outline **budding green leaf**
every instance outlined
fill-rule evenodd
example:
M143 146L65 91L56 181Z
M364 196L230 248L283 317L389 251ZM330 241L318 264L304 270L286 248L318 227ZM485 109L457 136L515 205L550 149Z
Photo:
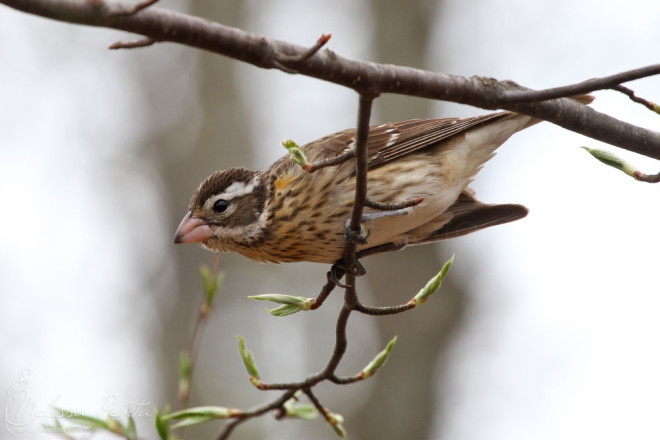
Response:
M271 315L280 317L285 316L302 311L310 310L315 300L312 298L299 297L281 294L265 294L261 295L250 296L247 298L263 301L269 301L283 305L273 309L266 309Z
M376 355L374 359L359 373L359 376L362 376L362 379L366 379L370 377L384 364L388 357L393 347L397 340L396 336L387 344L386 348Z
M94 430L97 429L110 430L110 426L105 420L95 417L56 407L53 408L59 413L59 417L62 417L86 428Z
M587 147L581 147L588 152L595 158L601 162L605 164L613 167L619 170L632 177L636 178L636 169L631 165L612 153L608 151L596 149L592 149Z
M442 282L446 276L454 259L453 255L443 266L437 275L427 282L424 288L421 289L414 298L409 301L409 304L416 306L423 304L430 296L438 290Z
M179 398L184 400L188 398L190 390L190 381L192 365L188 352L180 352L179 371L179 388L178 390Z
M260 382L260 375L257 368L251 351L246 348L244 339L241 336L237 335L239 341L238 345L239 351L246 369L250 377L251 382L256 385L255 381Z
M347 437L347 433L345 429L342 424L344 420L340 414L336 414L326 410L326 414L327 420L335 432L340 438L344 439Z
M131 440L136 439L138 438L136 425L135 420L131 412L129 410L127 425L125 429L126 437Z
M226 419L237 415L241 413L241 411L236 409L216 406L200 406L186 409L162 416L165 421L178 420L178 422L173 424L170 428L176 429L203 423L217 419Z
M162 414L158 408L156 409L155 424L156 428L159 436L161 440L168 440L169 436L169 428L167 423L164 419Z
M106 422L107 426L110 431L119 433L123 433L122 427L119 421L114 418L110 415L108 414L106 418Z
M179 366L179 373L180 377L186 377L190 376L191 368L191 361L188 353L183 351L180 353Z
M305 167L308 163L307 159L302 149L292 140L289 139L282 142L282 144L288 151L291 156L293 161L302 167Z
M314 406L310 404L299 404L286 409L286 413L287 417L297 418L307 420L312 420L317 418L318 412Z
M293 396L286 401L283 405L285 412L286 417L294 418L298 418L308 420L314 419L318 416L318 412L314 406L310 404L299 404L299 397L303 394L302 390L298 390Z
M219 289L222 284L224 277L224 272L219 272L214 274L207 266L203 265L200 269L203 281L205 297L205 305L209 306L212 302L215 295Z

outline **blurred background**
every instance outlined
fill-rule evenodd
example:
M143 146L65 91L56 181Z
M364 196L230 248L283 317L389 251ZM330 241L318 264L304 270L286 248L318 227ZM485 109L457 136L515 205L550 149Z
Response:
M276 292L315 297L325 279L326 266L313 264L265 265L234 255L215 256L197 246L173 246L173 234L198 183L215 169L237 166L264 168L285 152L279 141L290 137L300 144L355 125L357 98L353 92L318 80L258 68L170 43L132 51L107 51L107 46L132 35L45 20L0 6L0 209L3 238L0 248L0 390L4 394L5 426L0 427L0 438L53 438L39 430L54 405L99 415L135 413L141 438L157 438L152 422L155 406L176 405L178 354L189 346L201 296L200 264L219 264L226 280L207 325L195 373L190 405L220 405L247 409L277 396L251 387L236 348L236 333L245 337L267 382L295 381L322 368L333 350L335 319L342 300L338 290L321 310L274 319L246 295ZM444 289L420 309L394 317L351 316L349 349L338 373L348 375L358 372L395 334L400 338L385 368L367 382L343 387L322 385L316 393L325 405L344 416L351 439L650 439L660 438L660 291L657 274L658 187L638 182L594 161L579 146L612 149L647 172L658 172L658 164L545 123L514 136L478 176L473 186L484 203L524 203L531 211L527 219L435 245L365 259L368 276L358 280L362 301L384 306L406 302L455 252L456 260ZM658 54L660 3L655 1L391 0L162 1L158 5L268 36L310 46L324 32L334 33L327 47L345 56L450 73L510 79L532 88L557 86L660 62ZM379 98L372 123L420 117L468 116L484 113L480 109L399 96ZM269 416L240 425L232 439L335 438L323 421L275 421ZM615 92L598 92L594 109L657 131L659 118ZM641 96L659 101L658 78L629 83ZM222 422L188 430L187 438L215 438Z

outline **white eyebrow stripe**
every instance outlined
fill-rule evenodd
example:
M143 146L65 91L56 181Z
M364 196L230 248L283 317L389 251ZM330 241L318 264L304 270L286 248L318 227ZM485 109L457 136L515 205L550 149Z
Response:
M219 195L218 199L229 200L249 194L251 194L260 181L257 175L248 183L239 181L235 181L230 185Z

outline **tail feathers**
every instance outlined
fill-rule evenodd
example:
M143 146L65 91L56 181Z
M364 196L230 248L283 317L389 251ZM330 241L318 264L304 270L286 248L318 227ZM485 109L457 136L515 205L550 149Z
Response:
M484 204L475 199L475 198L465 190L453 205L447 210L446 214L450 215L451 219L440 228L429 235L408 244L422 244L462 236L481 229L514 221L525 217L528 212L527 208L521 205L515 204Z
M495 205L483 204L474 198L470 189L466 189L449 209L440 218L452 218L438 229L427 235L416 237L413 230L407 240L396 242L391 242L361 250L358 254L359 258L386 252L398 251L409 245L424 244L461 236L489 227L506 223L520 219L526 216L528 212L527 208L521 205L513 204L501 204Z

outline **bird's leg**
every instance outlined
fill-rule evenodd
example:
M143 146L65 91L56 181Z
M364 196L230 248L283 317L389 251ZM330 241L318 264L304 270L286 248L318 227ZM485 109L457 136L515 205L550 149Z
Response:
M390 216L406 215L412 212L413 207L409 206L404 208L392 210L364 213L361 218L361 222L367 222Z
M349 269L345 264L343 259L339 260L332 265L331 269L327 274L328 281L341 288L346 288L347 286L339 281L345 273L350 272L357 276L362 276L366 274L366 270L360 261L361 258L383 252L397 251L403 249L407 244L403 244L389 243L367 249L356 253L355 267Z
M343 259L339 260L333 264L330 270L327 274L328 281L334 284L339 287L344 288L349 287L339 281L343 277L345 273L351 273L356 276L362 276L366 274L366 270L357 258L356 259L354 267L350 268L346 266Z
M359 244L366 244L369 232L364 226L365 225L360 224L361 231L358 233L354 231L350 228L350 219L346 219L344 226L344 240L348 242L353 242ZM363 214L361 221L362 223L364 220L364 216Z
M340 279L345 275L346 271L342 265L343 261L344 260L340 260L333 264L330 270L327 274L327 281L341 288L347 288L348 286L340 282Z
M412 207L406 207L401 209L364 213L361 218L361 233L357 233L350 228L350 219L346 219L344 227L344 237L345 241L351 241L360 244L367 244L367 239L369 235L369 231L362 224L371 221L386 217L400 215L407 215L412 211Z
M345 265L343 259L334 263L330 271L327 275L329 281L340 287L347 287L339 281L347 271L357 276L362 276L366 274L366 270L359 260L362 257L376 253L394 250L398 250L406 246L404 245L395 245L391 243L390 244L379 246L373 249L377 252L371 252L368 250L356 253L356 261L354 267L350 268ZM369 235L369 230L362 224L367 222L390 216L401 215L408 215L412 210L412 206L393 210L364 213L361 218L361 230L358 234L350 228L350 219L346 219L344 227L344 237L345 241L351 241L360 244L367 244L367 239Z

